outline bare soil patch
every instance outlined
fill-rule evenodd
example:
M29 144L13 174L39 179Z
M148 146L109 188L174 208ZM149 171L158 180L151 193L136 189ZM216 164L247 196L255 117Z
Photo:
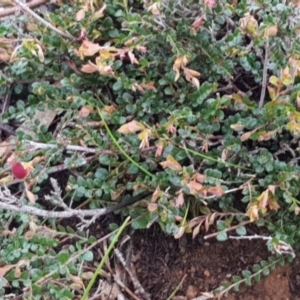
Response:
M261 241L233 240L222 242L218 242L214 240L204 241L200 239L192 240L191 236L186 236L184 239L176 240L172 237L167 237L157 229L153 229L148 231L135 232L133 236L134 254L135 252L137 260L135 266L138 278L147 292L151 294L153 300L166 300L184 278L183 282L176 295L178 299L193 299L200 296L202 292L208 292L220 286L221 282L231 278L234 275L240 275L242 270L249 269L256 263L268 258L270 254L267 249L265 242ZM283 267L279 266L268 276L255 283L250 287L243 286L239 292L231 292L227 299L234 300L250 300L254 299L267 300L300 300L300 260L295 260L292 264L288 264Z

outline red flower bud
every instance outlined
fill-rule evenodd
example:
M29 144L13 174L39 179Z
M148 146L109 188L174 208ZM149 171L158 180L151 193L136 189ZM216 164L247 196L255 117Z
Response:
M18 162L17 162L11 167L11 171L15 178L19 179L23 179L27 177L30 171L30 170L24 167L22 163Z

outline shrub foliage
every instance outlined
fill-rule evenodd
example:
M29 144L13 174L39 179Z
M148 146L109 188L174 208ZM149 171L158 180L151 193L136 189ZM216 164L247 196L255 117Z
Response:
M29 176L38 179L27 193L24 201L32 202L32 197L43 198L38 192L50 175L51 167L62 164L72 171L67 184L65 199L72 199L75 206L85 201L90 209L103 207L120 195L146 190L154 192L150 202L125 209L124 213L131 216L133 229L143 229L157 222L165 232L179 238L186 232L194 235L203 234L211 228L219 240L226 240L230 234L246 235L246 224L253 223L268 229L271 239L269 243L270 249L280 254L284 253L283 245L288 245L297 250L299 246L299 191L300 77L299 7L291 1L285 4L280 1L207 1L179 0L141 1L97 0L88 2L74 1L60 5L56 10L42 15L47 22L71 37L64 37L26 13L15 19L7 18L0 23L1 46L0 96L4 96L11 92L16 100L2 116L2 123L14 126L20 122L30 122L31 135L21 128L16 132L17 144L15 154L22 162L32 162L34 158L39 158ZM7 231L1 238L2 249L0 253L2 264L13 266L5 271L5 277L16 294L23 289L34 295L41 295L44 287L39 281L44 275L64 276L75 284L62 290L53 282L48 292L58 298L72 296L79 283L74 278L82 262L92 260L92 252L84 252L82 246L93 242L69 229L62 234L78 241L67 250L55 251L60 237L57 232L52 239L47 239L40 233L28 238L28 232L41 221L24 213L12 216L18 225L16 245ZM50 125L34 117L38 111L55 111L56 118ZM1 216L3 233L11 214L4 211ZM9 164L5 156L0 165L0 173L5 174ZM268 265L264 263L253 272L267 273ZM30 140L46 147L27 147ZM46 230L58 230L52 220ZM253 275L246 273L242 277L250 282ZM17 276L25 260L27 267ZM76 251L82 254L71 259Z

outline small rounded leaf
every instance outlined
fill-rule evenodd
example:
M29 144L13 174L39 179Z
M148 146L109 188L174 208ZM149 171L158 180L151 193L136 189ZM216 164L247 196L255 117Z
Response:
M222 231L218 233L217 237L216 237L218 241L226 241L228 238L227 233L224 231Z

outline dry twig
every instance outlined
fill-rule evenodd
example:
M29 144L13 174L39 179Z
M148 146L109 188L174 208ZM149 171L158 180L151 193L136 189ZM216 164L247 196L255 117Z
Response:
M68 39L72 41L74 41L76 40L70 33L66 32L66 33L61 31L45 20L37 14L30 8L25 4L19 0L11 0L16 4L23 10L29 14L33 17L38 21L51 30L55 32L61 36Z
M0 11L0 19L3 18L7 17L14 14L20 10L21 9L17 6L13 7L12 7L4 9L5 10ZM30 8L34 8L42 5L48 2L48 0L32 0L34 1L27 2L26 5Z

